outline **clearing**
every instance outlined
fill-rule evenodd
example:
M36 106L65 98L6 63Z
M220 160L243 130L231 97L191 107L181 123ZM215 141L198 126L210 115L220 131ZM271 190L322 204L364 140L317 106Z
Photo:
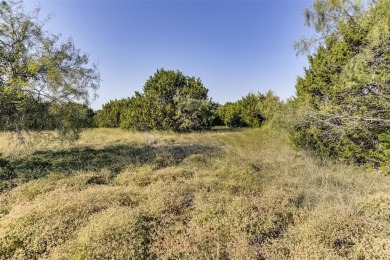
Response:
M222 129L201 133L181 134L153 132L149 133L134 133L116 129L94 129L85 131L75 144L43 143L23 151L9 147L7 134L0 136L0 259L292 259L390 259L390 178L377 173L330 161L322 161L301 150L293 148L286 132L265 127L261 129L244 129L236 130Z

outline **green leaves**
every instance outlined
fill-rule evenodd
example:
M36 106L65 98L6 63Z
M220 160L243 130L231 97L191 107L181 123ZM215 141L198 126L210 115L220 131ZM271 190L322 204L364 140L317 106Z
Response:
M277 117L277 115L281 113L282 107L282 103L277 96L275 96L270 90L264 95L260 93L256 94L251 93L244 97L238 101L233 103L229 102L218 108L217 113L222 120L226 126L233 127L260 127L266 120L270 122Z
M380 139L389 134L390 123L389 119L390 95L389 75L390 67L390 18L390 2L381 0L366 9L351 0L335 1L325 0L320 1L323 5L319 11L319 6L314 5L311 14L318 19L321 15L332 18L331 22L324 20L325 26L334 26L332 34L326 34L320 30L320 35L325 38L322 46L318 48L315 54L309 57L309 67L305 71L304 77L298 78L296 87L298 96L295 101L298 105L297 118L295 125L297 132L295 136L298 143L316 150L324 154L337 157L357 163L369 163L377 167L386 162Z
M192 98L189 96L183 96L178 91L174 98L174 102L176 106L176 114L174 118L176 122L175 130L179 132L199 131L204 130L210 129L213 125L214 117L214 112L215 108L211 101L207 99L200 99Z
M121 121L121 115L126 108L127 110L128 104L129 106L130 99L123 99L119 100L112 100L107 103L103 105L102 109L98 111L97 112L94 118L94 125L98 127L111 127L116 128L120 127Z
M183 75L180 71L175 71L160 69L153 76L149 78L145 84L143 98L147 105L143 108L146 110L149 117L150 125L149 129L164 130L179 130L178 123L174 120L178 109L177 104L174 100L176 95L188 99L207 100L207 96L208 90L203 85L200 79Z
M191 77L183 75L180 71L175 71L160 69L152 76L147 80L144 86L144 93L138 93L137 91L133 97L126 99L111 101L103 106L102 110L98 111L95 117L95 124L100 127L119 127L127 129L144 131L155 130L170 130L182 132L196 131L210 128L212 126L214 105L208 100L207 96L208 90L204 87L199 78Z
M71 106L77 101L87 104L95 97L95 92L98 88L100 83L100 76L96 66L88 62L88 56L75 47L71 39L60 43L60 37L44 30L45 21L39 21L39 9L30 14L24 11L21 1L8 1L1 3L0 14L0 105L0 122L1 130L9 130L21 133L21 131L38 130L30 121L34 118L39 118L39 125L52 125L49 119L52 115L40 116L44 113L49 113L45 106L56 106L60 107ZM81 126L66 121L66 113L56 113L57 121L61 121L65 125L71 127L77 132ZM56 124L56 129L64 135L63 127ZM82 110L73 110L75 114ZM83 113L77 116L84 117Z

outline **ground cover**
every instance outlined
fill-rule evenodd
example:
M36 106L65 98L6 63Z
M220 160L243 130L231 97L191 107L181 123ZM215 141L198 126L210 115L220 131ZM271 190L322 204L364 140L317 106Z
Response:
M0 259L292 259L387 259L390 254L390 207L389 178L375 172L330 161L320 160L301 150L293 147L286 132L265 127L260 129L244 129L240 130L220 129L201 133L179 134L168 132L135 133L116 129L92 129L83 133L80 140L72 144L49 142L17 149L10 144L10 138L4 134L0 137L1 150L0 171L1 182L0 209Z

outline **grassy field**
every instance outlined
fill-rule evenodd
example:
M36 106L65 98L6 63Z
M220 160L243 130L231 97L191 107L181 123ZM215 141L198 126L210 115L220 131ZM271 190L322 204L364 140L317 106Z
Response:
M204 133L181 134L167 133L132 133L117 129L95 129L84 132L80 140L73 144L45 142L29 147L15 147L7 134L0 135L0 259L390 259L390 177L330 161L321 161L290 145L287 133L265 128L241 130L221 129Z

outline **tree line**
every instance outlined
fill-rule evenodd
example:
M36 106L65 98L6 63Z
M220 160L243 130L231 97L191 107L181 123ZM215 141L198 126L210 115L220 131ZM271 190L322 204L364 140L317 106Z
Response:
M96 127L117 127L139 131L160 130L169 130L179 132L183 132L207 130L214 126L223 125L231 127L259 127L264 123L266 119L271 118L278 110L282 103L272 92L268 92L264 95L260 93L256 94L252 93L235 102L229 102L223 105L214 102L208 96L208 89L204 86L199 78L185 76L179 71L159 69L156 73L147 80L143 89L143 93L135 92L134 96L125 99L113 100L103 105L102 109L97 111L93 121Z

